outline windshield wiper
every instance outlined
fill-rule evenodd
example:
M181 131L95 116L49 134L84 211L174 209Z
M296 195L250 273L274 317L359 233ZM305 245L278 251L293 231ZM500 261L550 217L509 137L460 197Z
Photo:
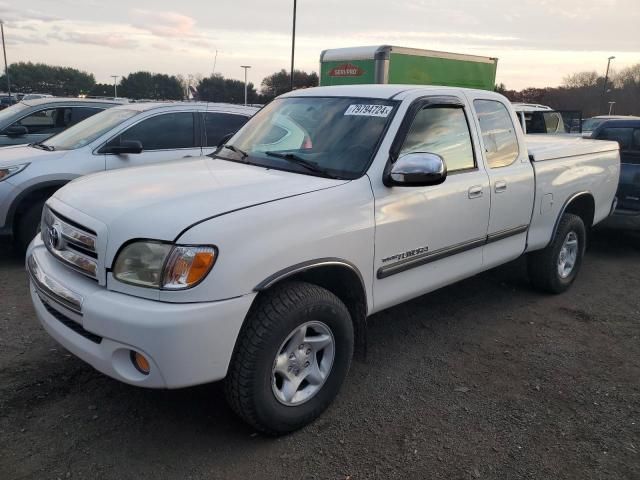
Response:
M236 153L238 153L242 155L242 159L248 157L248 153L247 153L244 151L233 145L229 144L226 144L222 147L228 149Z
M48 145L47 145L40 143L35 143L30 145L31 147L40 149L48 151L54 151L55 149L55 147Z
M338 178L330 174L325 170L320 167L315 163L307 160L293 153L283 153L272 151L263 152L268 156L270 156L283 159L299 165L309 170L322 175L329 178L335 179Z

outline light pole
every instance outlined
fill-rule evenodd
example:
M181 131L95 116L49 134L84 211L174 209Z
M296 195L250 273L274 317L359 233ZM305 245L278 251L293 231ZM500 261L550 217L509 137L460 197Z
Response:
M246 107L247 103L247 71L252 67L248 65L244 65L240 67L244 69L244 74L245 78L244 83L244 104Z
M612 59L615 59L615 56L611 56L609 57L608 58L607 67L604 82L603 89L601 97L600 106L600 113L602 113L602 109L607 86L610 63Z
M2 40L4 59L6 79L7 79L7 92L9 96L10 98L11 96L10 80L7 61L6 51L6 48L4 36L4 21L0 19L0 29Z
M608 115L611 117L614 106L617 103L614 101L610 101L608 102L609 106L609 111Z
M292 38L291 61L290 85L290 90L293 91L294 87L294 64L295 44L296 22L296 18L297 0L294 0L293 5L293 21Z
M119 78L119 76L117 75L111 75L111 76L114 80L114 98L117 98L117 78Z

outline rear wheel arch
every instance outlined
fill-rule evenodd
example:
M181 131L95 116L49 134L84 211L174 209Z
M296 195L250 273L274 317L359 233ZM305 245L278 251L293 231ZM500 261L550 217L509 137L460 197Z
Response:
M591 192L587 191L583 191L575 194L568 198L558 215L549 241L549 245L553 241L559 228L560 222L565 213L576 215L582 219L587 233L587 241L588 243L589 232L593 224L595 213L595 200Z

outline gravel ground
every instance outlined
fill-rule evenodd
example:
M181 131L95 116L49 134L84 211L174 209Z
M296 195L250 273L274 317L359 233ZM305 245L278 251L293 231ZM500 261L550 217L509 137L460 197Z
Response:
M27 279L21 262L0 245L0 311L0 479L133 478L395 479L558 478L593 479L640 479L640 239L614 234L598 233L575 286L563 296L545 296L530 290L521 260L376 315L370 319L368 358L355 361L340 395L331 408L311 426L280 439L263 438L239 421L225 404L219 383L176 391L143 390L113 381L62 350L37 324L27 294Z

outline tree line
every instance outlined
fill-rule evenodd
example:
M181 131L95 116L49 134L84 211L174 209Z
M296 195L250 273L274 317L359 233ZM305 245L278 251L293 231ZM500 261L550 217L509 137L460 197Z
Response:
M117 84L117 96L133 99L164 100L182 100L186 98L215 102L244 103L244 81L226 78L218 73L209 77L170 75L140 71L122 77ZM84 95L96 97L111 97L115 95L114 84L97 83L93 74L72 68L46 65L41 63L20 62L9 65L9 72L12 92L29 93L44 93L59 96L73 96ZM261 83L260 92L252 82L247 85L247 103L266 103L290 89L290 74L283 69L264 78ZM318 76L315 72L309 73L299 70L294 70L294 88L306 88L318 85ZM0 90L6 85L6 75L0 76Z
M518 91L507 89L504 84L497 85L496 90L514 102L542 104L558 110L581 110L584 118L602 114L608 114L611 106L611 113L621 115L640 115L640 63L610 74L605 87L605 77L594 71L577 72L564 78L562 85L558 87L536 88L528 88ZM615 102L612 106L608 102Z
M605 78L594 71L580 72L567 76L560 87L528 88L518 91L509 89L503 84L496 85L496 90L515 102L544 104L559 110L580 110L585 118L591 116L609 112L609 102L614 102L612 113L628 115L640 115L640 63L610 74L604 94ZM190 75L186 77L139 71L122 77L117 86L119 96L134 99L167 100L181 100L187 98L216 102L244 103L244 82L217 74L206 77ZM90 96L109 97L114 95L114 84L97 83L93 74L72 68L47 65L41 63L21 62L10 65L9 69L12 91L24 93L46 93L58 96L77 96L82 94ZM253 83L248 83L247 90L248 103L266 103L290 89L290 73L283 69L264 78L258 87ZM318 86L318 75L314 72L308 73L297 69L294 73L294 89ZM0 78L0 90L6 85L6 78L3 74Z

